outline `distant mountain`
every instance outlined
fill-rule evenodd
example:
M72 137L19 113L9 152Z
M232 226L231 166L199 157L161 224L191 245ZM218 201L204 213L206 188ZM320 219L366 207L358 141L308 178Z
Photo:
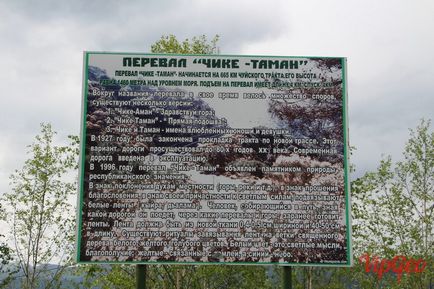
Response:
M55 284L60 284L59 288L66 289L81 288L86 289L82 286L83 282L83 276L77 275L76 267L71 267L65 268L59 281L53 280L55 273L59 270L60 266L55 264L43 264L38 267L41 273L39 280L39 286L34 289L39 289L46 288L49 282L54 282L53 286L54 288L58 287ZM24 279L24 272L21 270L11 276L10 274L4 273L0 275L0 285L7 277L11 277L11 280L5 288L10 289L17 289L22 288L22 283Z
M88 71L88 76L89 80L94 81L98 81L102 79L109 79L108 75L107 77L107 72L104 70L94 66L89 66Z

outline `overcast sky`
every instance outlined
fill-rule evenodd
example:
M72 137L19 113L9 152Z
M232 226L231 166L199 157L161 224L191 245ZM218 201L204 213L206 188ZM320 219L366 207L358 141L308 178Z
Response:
M248 0L229 1L223 0L159 1L81 0L68 1L54 0L0 0L0 77L2 89L0 93L0 192L9 191L8 178L14 169L21 168L26 157L24 152L39 131L39 122L50 122L59 133L59 141L66 139L67 134L79 135L82 82L82 63L83 51L149 52L150 46L163 35L173 34L182 39L204 34L211 38L216 34L222 36L219 45L222 54L309 56L336 56L348 58L348 88L350 143L358 148L352 160L356 167L358 176L377 167L382 154L391 155L395 160L399 158L409 134L408 128L415 128L421 118L434 118L434 2L429 0L408 0L284 1L272 0L264 1Z

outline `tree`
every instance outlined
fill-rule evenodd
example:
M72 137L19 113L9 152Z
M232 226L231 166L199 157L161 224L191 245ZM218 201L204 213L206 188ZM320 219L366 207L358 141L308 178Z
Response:
M10 273L10 272L7 267L7 266L12 259L11 254L11 250L9 246L2 241L0 244L0 275ZM7 285L10 281L10 278L6 277L2 280L0 280L0 288L2 288ZM4 238L5 236L1 234L0 233L0 238ZM0 205L0 211L1 209L1 203Z
M355 253L360 256L365 253L391 259L398 254L427 261L428 266L423 274L413 274L402 279L400 284L394 283L389 286L399 288L410 286L414 288L426 288L434 276L433 260L434 250L434 134L430 129L430 121L422 120L416 130L411 130L410 138L407 143L403 155L403 161L397 162L395 166L389 156L381 161L377 171L368 173L352 183L354 225Z
M193 37L190 41L188 38L181 42L173 35L163 35L160 40L151 45L151 53L167 53L190 54L219 54L219 49L217 43L219 40L219 36L215 35L213 39L208 42L207 37L203 35L197 37Z
M65 265L71 262L74 234L75 230L73 209L71 205L71 198L76 191L76 181L67 181L69 173L77 169L78 137L70 137L70 146L58 146L53 144L55 133L49 124L41 124L41 134L36 136L34 143L28 146L29 157L22 168L11 175L12 192L4 194L2 201L5 205L5 212L4 219L10 227L9 235L12 239L14 254L22 277L21 288L53 288L58 282ZM49 263L54 263L61 266L54 266ZM40 282L45 277L48 281Z
M3 238L6 237L2 234L0 234L0 240L2 240L0 243L0 274L5 272L5 267L11 260L11 251L9 246L6 246L8 245L4 243ZM0 205L0 217L1 219L4 215L4 210L1 204Z
M4 270L3 266L7 265L11 259L11 255L10 248L3 242L1 243L0 244L0 272L1 274ZM2 238L5 236L0 234L0 237Z

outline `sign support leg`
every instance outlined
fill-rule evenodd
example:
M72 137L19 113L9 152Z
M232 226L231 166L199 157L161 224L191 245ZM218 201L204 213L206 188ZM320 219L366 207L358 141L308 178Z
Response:
M136 289L146 289L146 277L147 265L143 264L137 264L136 267Z
M282 277L283 283L283 289L292 289L292 267L290 266L284 266L282 267L283 273Z

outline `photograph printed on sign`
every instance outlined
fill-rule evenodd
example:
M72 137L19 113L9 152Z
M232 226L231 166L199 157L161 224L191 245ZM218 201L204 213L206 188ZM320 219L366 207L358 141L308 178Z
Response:
M83 135L81 193L80 200L78 262L120 262L281 263L350 265L350 251L345 122L345 60L341 58L300 58L284 57L139 55L131 54L87 53L85 60L85 79Z

